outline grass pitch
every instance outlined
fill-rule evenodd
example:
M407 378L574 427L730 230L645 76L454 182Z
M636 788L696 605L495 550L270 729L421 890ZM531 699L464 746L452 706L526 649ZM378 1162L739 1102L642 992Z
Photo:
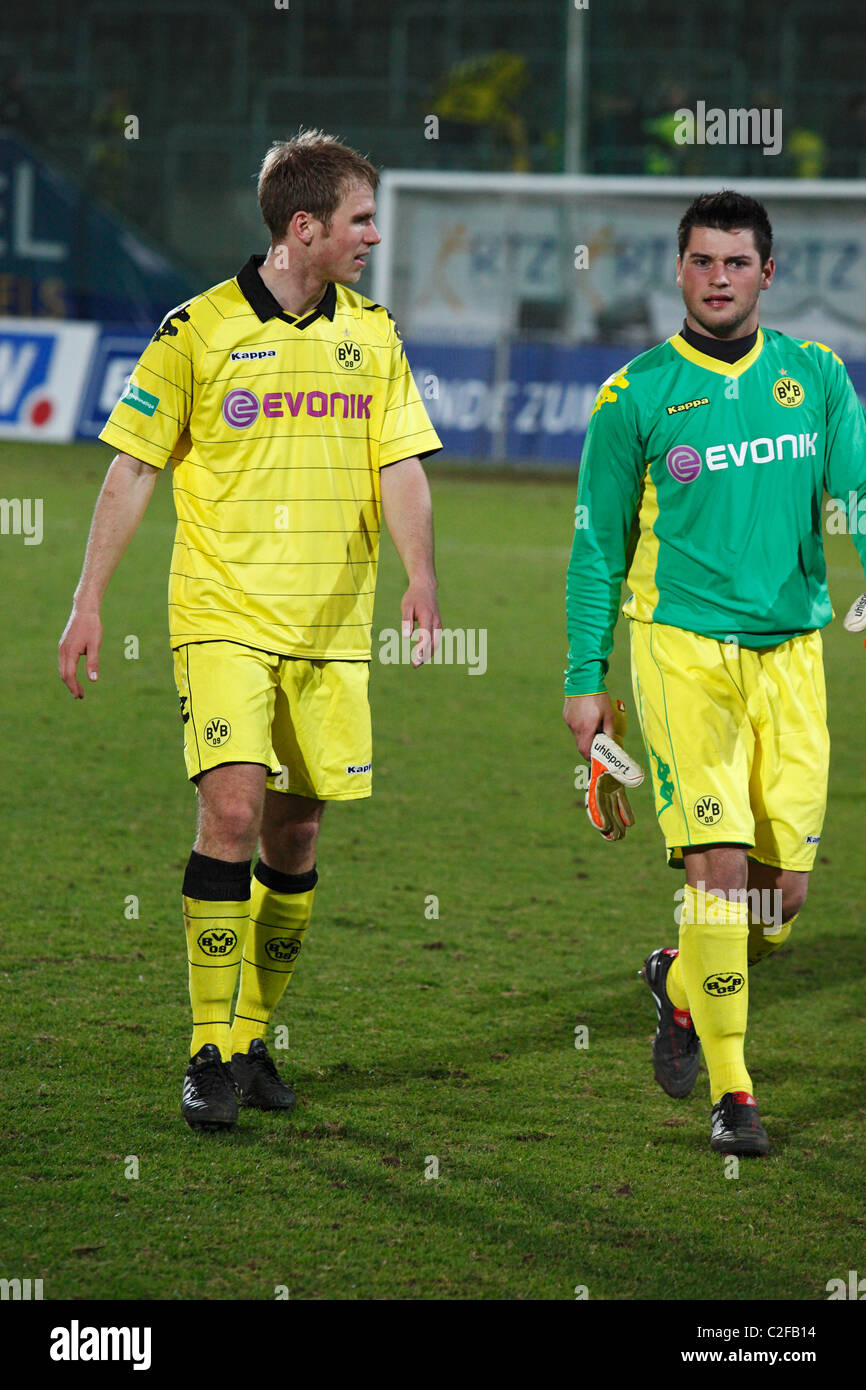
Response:
M560 717L564 638L563 594L575 481L468 480L433 471L443 618L450 628L487 629L487 672L373 664L375 792L371 801L329 809L323 827L314 923L275 1023L288 1025L288 1050L274 1052L302 1099L294 1118L245 1112L234 1135L195 1135L178 1115L189 1025L179 887L194 832L194 797L186 781L167 641L165 590L174 521L166 477L106 597L100 682L74 703L56 676L56 642L65 623L96 492L111 456L102 446L4 446L4 494L44 498L44 543L2 536L5 807L1 1276L43 1279L46 1299L273 1299L280 1288L293 1299L573 1299L582 1286L591 1300L826 1298L826 1282L864 1264L862 1177L863 895L864 646L835 623L825 634L833 750L829 812L812 894L788 947L752 975L748 1057L773 1149L767 1161L742 1163L735 1178L709 1149L706 1073L687 1102L670 1101L653 1082L648 1055L655 1010L637 972L648 949L675 941L674 894L683 879L666 867L647 784L633 798L638 823L623 845L606 845L590 829L574 784L575 750ZM832 595L842 614L864 584L849 540L828 539ZM374 631L398 626L403 571L385 543ZM631 703L624 641L618 643L609 687ZM632 713L629 746L643 756Z

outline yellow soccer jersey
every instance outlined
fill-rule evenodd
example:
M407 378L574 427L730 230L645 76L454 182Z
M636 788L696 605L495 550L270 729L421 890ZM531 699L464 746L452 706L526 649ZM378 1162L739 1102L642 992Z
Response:
M388 311L344 286L330 284L318 306L302 320L286 314L257 273L264 256L253 256L239 273L169 314L144 352L99 437L114 448L161 468L170 460L178 521L169 582L170 646L210 640L231 640L281 655L320 659L369 659L381 516L379 470L387 464L442 448L413 382L399 333Z

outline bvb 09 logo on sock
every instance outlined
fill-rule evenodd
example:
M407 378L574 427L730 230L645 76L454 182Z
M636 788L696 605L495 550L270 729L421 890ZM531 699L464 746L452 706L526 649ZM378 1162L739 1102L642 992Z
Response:
M298 955L300 948L300 942L293 938L278 938L269 939L265 944L265 950L270 959L276 962L287 964L292 963Z
M743 975L737 972L732 972L727 974L717 973L712 974L703 981L703 990L709 995L715 997L722 997L736 994L744 987L745 979Z
M230 929L218 930L209 929L202 932L197 939L198 944L203 953L210 956L228 956L234 951L238 939L234 931Z

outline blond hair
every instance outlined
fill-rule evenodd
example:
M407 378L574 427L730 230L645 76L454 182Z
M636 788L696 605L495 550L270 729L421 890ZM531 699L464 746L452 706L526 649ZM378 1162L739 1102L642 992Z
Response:
M305 211L329 228L332 217L348 189L356 183L367 183L374 194L379 182L378 172L368 160L333 136L314 129L300 132L289 141L276 141L265 155L258 177L258 197L262 215L274 242L285 237L291 219L297 211Z

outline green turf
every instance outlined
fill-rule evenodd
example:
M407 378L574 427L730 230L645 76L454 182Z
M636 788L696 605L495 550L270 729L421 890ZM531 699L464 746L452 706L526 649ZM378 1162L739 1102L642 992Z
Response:
M166 637L165 587L173 524L166 478L107 596L101 682L74 703L56 677L56 643L68 611L95 494L109 456L101 446L5 446L4 495L44 497L44 544L3 536L4 884L1 1276L43 1278L46 1298L271 1299L280 1285L295 1299L572 1299L579 1284L595 1299L825 1299L827 1281L863 1264L862 1167L862 920L863 644L836 624L825 634L834 752L829 813L812 895L788 948L753 975L748 1055L774 1152L727 1180L723 1161L709 1153L706 1075L688 1102L671 1102L651 1080L652 1000L636 973L648 949L674 940L674 894L682 878L666 868L647 786L633 797L639 823L623 845L607 846L590 829L572 781L576 755L561 717L564 573L573 505L573 479L516 481L433 476L444 622L488 631L488 672L373 665L375 794L371 801L330 809L324 823L314 925L276 1022L289 1024L289 1051L275 1054L303 1100L294 1118L245 1112L235 1135L194 1135L178 1116L189 1029L179 891L194 828ZM831 591L842 613L864 585L852 545L830 539ZM389 543L384 550L375 628L398 626L402 571ZM624 643L618 644L611 689L627 693ZM139 638L139 660L123 659L126 636ZM588 1026L589 1048L574 1048L575 1025ZM424 1179L428 1155L438 1157L439 1179ZM141 903L138 921L123 916L131 894ZM439 919L424 916L429 894L438 897ZM139 1178L125 1177L129 1155L138 1158Z

